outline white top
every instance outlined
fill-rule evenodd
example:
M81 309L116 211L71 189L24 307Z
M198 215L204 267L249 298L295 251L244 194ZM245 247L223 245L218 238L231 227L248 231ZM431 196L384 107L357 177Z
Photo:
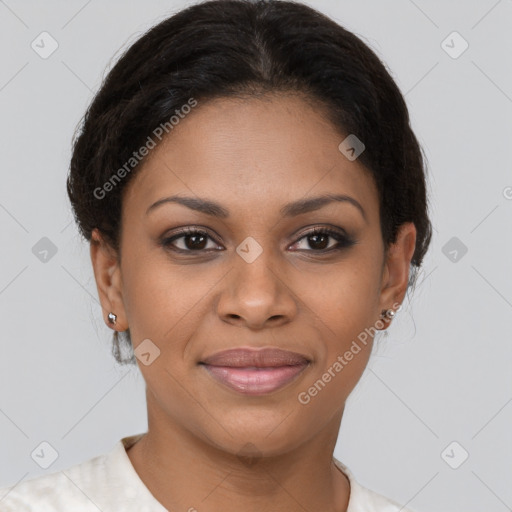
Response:
M41 475L13 486L0 489L0 511L5 512L81 512L169 512L155 498L140 478L134 468L125 450L135 443L145 433L141 433L120 439L110 452L95 457L62 471ZM349 479L351 488L347 512L413 512L403 508L397 503L358 484L349 469L334 457L335 463Z

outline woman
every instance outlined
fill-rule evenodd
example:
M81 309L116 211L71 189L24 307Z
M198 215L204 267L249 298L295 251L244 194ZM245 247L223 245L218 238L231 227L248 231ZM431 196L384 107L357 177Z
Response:
M67 188L81 234L90 242L91 259L105 321L114 331L114 354L120 363L138 364L146 383L149 431L121 439L112 451L59 473L48 474L3 490L2 510L159 511L399 511L401 505L358 484L348 467L333 456L346 400L361 377L371 354L375 334L388 326L413 282L430 243L431 227L427 211L426 179L421 150L411 128L403 96L379 59L360 39L317 11L299 3L275 1L214 0L189 7L158 24L131 46L110 72L88 110L74 145Z

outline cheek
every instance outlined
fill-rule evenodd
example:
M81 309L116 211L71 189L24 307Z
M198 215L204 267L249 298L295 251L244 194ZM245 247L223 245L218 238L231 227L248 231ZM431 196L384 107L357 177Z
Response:
M334 399L345 397L356 384L367 365L373 343L374 326L377 319L375 315L378 298L375 292L378 277L375 272L370 272L365 264L361 264L345 265L332 273L329 279L323 279L321 283L307 294L307 305L313 313L312 319L319 337L322 341L317 351L318 359L314 377L323 381L318 386L324 385L334 392ZM330 393L322 391L326 396Z
M193 370L196 354L189 353L196 347L192 341L198 330L204 329L205 322L211 320L212 307L210 298L221 276L213 272L199 272L192 265L179 268L167 262L155 261L146 258L144 265L135 263L128 269L125 290L127 316L134 350L145 340L149 339L158 349L157 367L163 372L169 371L183 381L187 379L187 372ZM165 380L168 376L164 375L162 383L164 387L174 384ZM148 368L140 367L143 372ZM155 386L161 385L155 381Z
M322 341L317 347L316 360L309 379L305 381L297 396L297 401L305 408L310 422L315 423L315 419L329 417L344 406L346 400L362 376L369 360L373 344L373 332L369 327L372 322L371 298L368 291L371 287L361 289L361 281L357 280L358 287L349 288L342 293L337 289L328 289L313 308L322 313L313 319L318 336Z
M339 341L343 341L340 337L344 339L348 336L355 336L375 321L375 313L378 302L378 293L376 293L378 281L377 273L371 271L371 266L364 263L361 258L357 261L345 262L341 265L335 266L325 275L320 279L313 280L313 285L305 290L306 302L320 322L326 329L330 329L329 340L337 336Z

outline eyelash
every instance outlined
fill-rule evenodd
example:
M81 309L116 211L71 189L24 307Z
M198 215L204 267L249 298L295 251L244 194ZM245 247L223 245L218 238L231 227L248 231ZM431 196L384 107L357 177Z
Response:
M325 254L349 248L357 243L354 239L336 230L325 227L316 227L305 233L292 245L296 244L305 238L321 234L334 238L338 243L333 247L326 249L317 250L311 249L306 249L305 251L320 254ZM161 245L165 248L181 254L186 253L201 253L215 251L218 249L200 249L196 250L176 248L173 244L174 241L189 236L198 235L207 237L217 243L207 232L201 229L186 227L170 237L162 238ZM302 248L300 251L304 251Z

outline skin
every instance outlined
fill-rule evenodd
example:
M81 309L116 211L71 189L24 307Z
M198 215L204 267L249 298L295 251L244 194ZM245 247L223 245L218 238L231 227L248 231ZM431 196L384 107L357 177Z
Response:
M90 255L105 319L111 310L117 315L116 331L129 328L135 350L148 337L161 351L149 366L137 361L146 384L149 432L127 452L136 472L158 501L171 511L302 511L307 510L346 511L349 499L349 479L331 462L345 403L366 367L373 343L372 336L359 352L307 405L297 401L298 392L307 391L367 327L379 326L380 312L404 300L417 233L412 223L403 224L396 242L385 254L380 228L377 188L358 160L350 161L337 148L346 135L338 132L313 105L297 95L274 95L249 99L217 99L197 106L150 155L123 192L120 258L94 229ZM263 396L247 396L231 390L214 380L197 362L218 351L239 347L280 347L306 355L312 362L298 378L279 390ZM345 194L360 202L366 217L350 202L333 202L317 210L286 218L279 211L287 203L328 193ZM231 213L228 218L217 218L176 203L166 203L145 214L154 201L173 195L200 197L217 202ZM304 235L317 226L343 230L358 243L335 252L325 250L339 244L330 234L319 240ZM185 226L199 226L210 235L199 244L189 236L173 241L174 246L190 252L181 255L159 244ZM235 250L249 236L256 240L263 252L249 264ZM251 463L238 455L249 451L249 442L258 455Z

